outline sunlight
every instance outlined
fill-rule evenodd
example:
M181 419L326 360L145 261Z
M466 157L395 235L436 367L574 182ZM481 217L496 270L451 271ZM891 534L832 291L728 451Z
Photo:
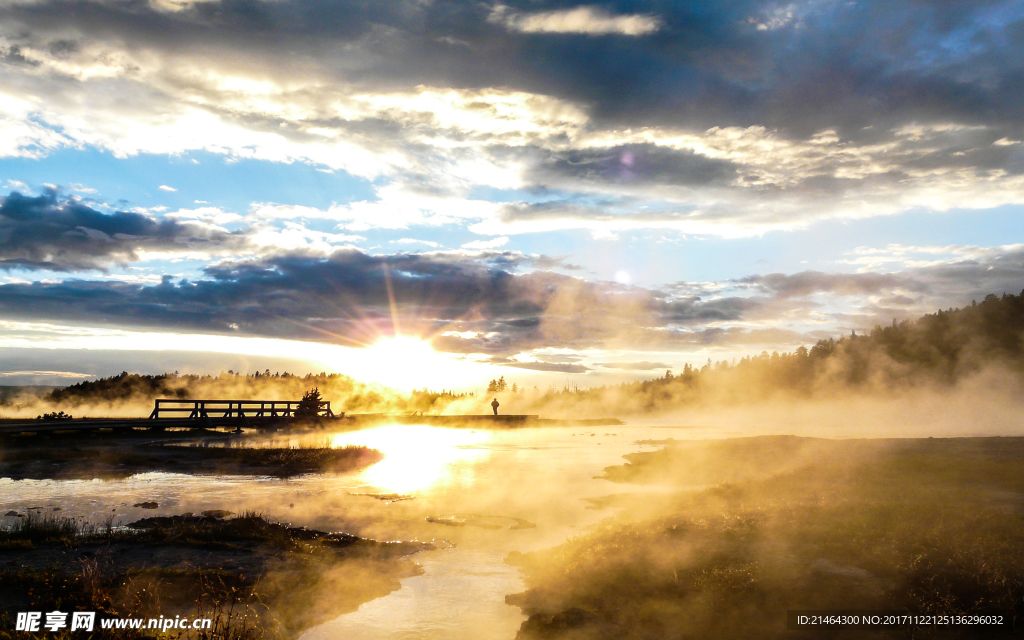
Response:
M134 331L110 328L65 326L49 323L0 320L0 348L99 350L150 352L181 350L185 344L188 351L199 353L219 353L252 356L252 368L279 367L283 363L267 363L261 357L288 359L284 367L342 373L362 382L377 383L403 392L418 388L471 390L486 386L488 379L497 377L493 366L434 350L429 341L414 336L402 335L381 338L369 346L359 347L299 340L211 334Z
M385 456L383 460L367 468L360 475L370 485L384 492L409 493L424 490L440 483L452 481L452 471L457 462L464 470L467 463L489 454L488 450L471 447L489 440L489 432L434 427L423 425L390 425L353 432L336 434L332 440L332 447L351 445L366 446L381 451Z
M351 354L346 369L353 371L358 379L369 382L375 382L394 388L405 390L422 387L452 385L448 381L464 378L466 363L458 361L454 357L435 351L429 342L413 336L399 336L380 338L373 344Z

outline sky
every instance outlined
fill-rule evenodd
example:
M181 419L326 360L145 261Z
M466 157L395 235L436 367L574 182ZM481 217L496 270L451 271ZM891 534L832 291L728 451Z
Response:
M121 372L332 371L409 386L473 390L498 375L525 385L594 386L663 375L665 370L800 346L1024 288L1024 1L989 0L634 1L607 2L391 0L6 0L0 4L0 384L65 384Z

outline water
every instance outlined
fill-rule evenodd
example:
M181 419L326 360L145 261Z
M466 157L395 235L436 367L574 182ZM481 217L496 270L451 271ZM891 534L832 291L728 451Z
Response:
M636 440L695 437L693 430L660 427L587 427L527 428L497 431L441 428L419 425L391 425L327 436L333 446L364 445L379 449L385 456L381 463L347 474L311 474L289 479L262 477L196 476L166 473L145 473L123 480L0 481L0 513L40 506L46 512L59 507L62 515L102 522L110 515L126 523L140 517L202 511L207 509L254 510L281 521L327 530L341 530L378 539L433 540L439 548L413 556L423 569L423 574L403 580L401 589L303 633L302 640L441 639L513 639L524 618L517 608L504 604L505 595L525 590L519 571L504 561L511 551L524 552L554 546L611 514L586 500L614 493L650 490L641 487L617 485L596 478L606 466L622 463L622 454L653 448ZM132 505L146 501L158 502L157 510L144 510Z

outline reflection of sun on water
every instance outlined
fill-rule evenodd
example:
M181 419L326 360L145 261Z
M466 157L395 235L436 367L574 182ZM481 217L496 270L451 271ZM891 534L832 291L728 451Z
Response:
M489 433L418 425L390 425L382 427L334 435L332 443L335 447L350 445L366 446L380 451L385 455L383 460L367 468L361 475L367 483L385 492L406 493L425 489L450 479L451 467L456 463L471 462L488 454L486 449L466 448L471 445L483 443L489 439Z

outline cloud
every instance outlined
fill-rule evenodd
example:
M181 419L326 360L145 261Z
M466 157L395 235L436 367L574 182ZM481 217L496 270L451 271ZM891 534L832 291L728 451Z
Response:
M778 348L810 343L818 338L964 304L990 293L1017 292L1024 281L1024 249L1014 247L979 257L889 273L828 274L811 271L793 274L761 274L719 283L681 283L658 290L607 282L594 282L537 268L553 259L507 251L445 251L372 255L348 246L323 254L297 253L226 259L208 266L197 280L165 277L157 284L116 279L0 283L0 314L10 319L153 329L169 331L299 339L349 345L368 344L396 330L430 339L436 349L455 353L483 354L498 364L578 373L584 364L562 352L601 349L665 353L728 347ZM601 367L627 367L607 361Z
M597 363L597 366L610 369L629 371L641 371L664 370L673 369L672 365L663 362L643 361L635 362L621 362Z
M171 192L175 192L178 190L176 189L166 185L162 185L158 187L160 191Z
M671 301L662 293L610 283L598 283L537 269L538 264L558 261L511 252L492 251L370 255L351 247L323 256L297 254L227 260L207 266L204 279L176 282L167 276L158 284L111 281L20 282L0 285L0 312L10 317L201 331L239 332L248 335L312 339L345 344L373 342L380 334L392 332L393 311L397 311L401 331L433 336L436 347L461 353L513 354L529 349L552 347L580 348L606 344L665 340L655 335L662 327L740 318L745 305L729 299Z
M389 241L393 244L422 244L434 248L438 248L440 244L432 241L422 240L410 238L401 238L401 239Z
M172 12L184 11L192 8L197 4L207 2L218 2L221 0L149 0L150 6L159 11Z
M509 237L499 237L491 240L481 241L474 241L461 245L462 249L476 250L495 249L503 246L508 243Z
M987 247L968 245L922 246L907 246L896 243L892 243L883 248L871 247L860 247L846 253L855 257L839 260L838 263L857 265L860 271L889 270L896 268L914 268L949 264L965 260L982 260L995 259L1002 255L1014 253L1024 248L1022 244Z
M90 378L93 374L62 371L5 371L0 373L0 378L13 377L45 377L68 378Z
M121 211L110 214L104 214L76 200L70 199L61 200L55 191L49 191L37 197L27 196L14 192L0 199L0 268L43 269L62 271L101 269L117 264L124 264L140 260L146 252L181 253L239 250L250 242L245 233L227 231L221 228L197 222L181 222L171 219L158 220L140 213Z
M825 273L813 271L807 271L789 275L774 274L751 276L736 280L740 285L750 285L771 293L781 298L804 297L819 293L835 293L845 295L869 295L898 288L918 290L925 288L924 284L904 274L879 274L873 273L845 274Z
M503 366L538 371L551 372L574 373L581 374L590 371L590 368L583 365L576 364L558 363L528 362L510 362L501 364Z
M611 34L629 36L642 36L654 33L661 27L661 22L657 17L648 15L612 15L598 7L582 6L570 9L530 13L521 13L513 11L506 5L497 5L487 20L502 24L509 30L525 33L579 34L594 36Z
M312 230L298 222L277 220L273 225L257 220L230 231L221 225L246 222L243 216L214 207L204 207L168 212L159 217L139 210L102 213L76 198L62 198L52 188L39 196L25 196L16 191L0 199L0 269L18 269L66 271L101 270L143 261L168 260L209 260L213 258L244 255L257 256L287 253L323 256L330 254L339 247L365 240L361 236Z
M0 6L0 154L39 158L57 149L95 147L123 156L202 149L232 157L307 163L368 178L387 177L378 200L322 211L352 229L403 228L417 224L471 225L482 233L496 235L553 228L550 219L502 223L498 207L471 196L476 186L536 193L558 189L563 203L558 228L609 228L595 217L616 216L622 228L666 228L734 237L802 227L820 219L891 215L914 208L984 208L1024 202L1024 170L1021 163L1021 37L1013 2L948 3L936 8L912 2L784 3L747 0L696 9L687 3L660 3L656 15L636 15L632 2L574 6L548 1L494 5L441 2L150 2L82 1L72 13L56 0L37 0ZM426 207L408 206L425 189L436 199ZM642 35L646 37L560 37L556 34Z

